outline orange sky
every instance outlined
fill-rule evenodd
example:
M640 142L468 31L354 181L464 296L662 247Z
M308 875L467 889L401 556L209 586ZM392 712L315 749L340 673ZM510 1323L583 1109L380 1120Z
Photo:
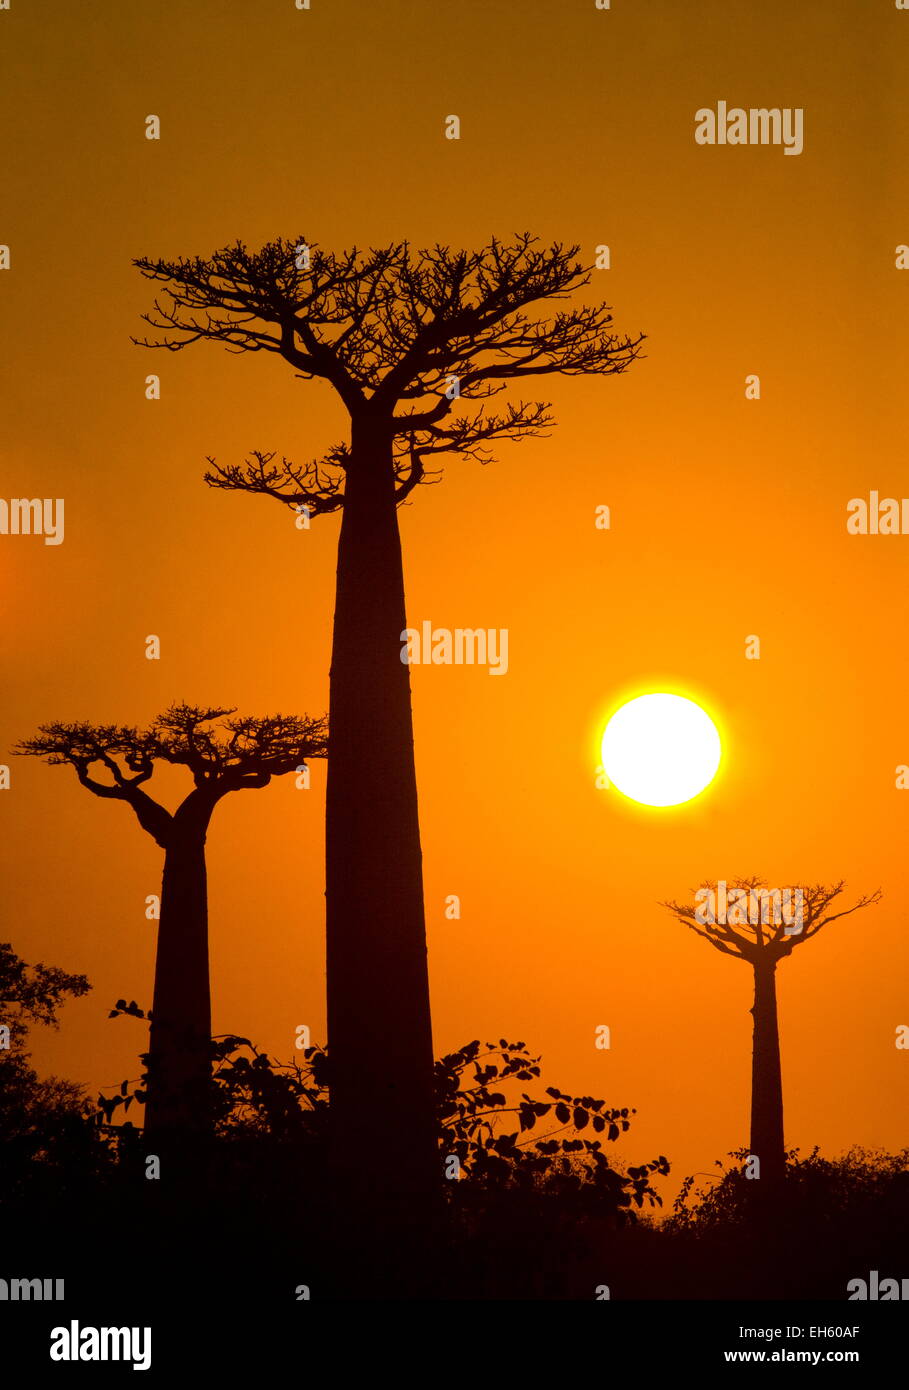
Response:
M779 971L788 1144L904 1146L908 1055L894 1048L894 1028L909 1021L904 912L909 794L895 790L895 766L909 761L906 537L847 536L846 501L860 494L909 495L904 460L907 275L894 269L894 247L909 240L909 208L901 144L909 16L883 1L673 4L463 0L451 6L333 0L262 5L14 3L0 18L4 209L0 225L13 265L0 275L3 419L0 495L66 498L65 544L1 536L3 748L49 719L145 722L173 699L312 714L326 708L337 517L302 532L275 502L205 489L204 455L234 462L254 446L308 459L339 438L344 421L331 393L266 354L237 357L205 344L178 355L143 353L129 344L152 290L129 265L133 255L177 256L301 233L329 248L406 239L469 246L519 230L613 252L587 294L613 304L619 330L647 332L646 357L622 378L543 382L560 424L548 439L502 448L494 466L451 459L442 486L423 489L401 514L410 623L510 629L508 677L473 668L417 667L412 671L437 1052L479 1036L522 1038L543 1054L545 1082L639 1110L622 1152L631 1162L666 1152L676 1180L746 1141L750 1044L749 973L681 929L656 904L705 880L759 872L773 884L845 877L856 892L883 887L885 901L800 949ZM93 1084L134 1076L142 1029L105 1015L120 994L150 1002L154 942L143 899L159 887L160 853L124 807L97 802L65 770L19 760L0 802L4 932L22 955L88 973L95 989L36 1050L42 1065ZM299 1022L324 1037L322 767L305 793L287 782L222 803L209 834L214 1022L288 1058ZM727 742L722 776L701 800L675 811L645 812L594 786L599 732L624 694L666 687L690 691L719 720ZM804 108L805 150L695 145L694 112L717 103ZM388 1001L377 987L371 1030L378 1046ZM162 401L143 399L147 373L161 373ZM762 400L745 401L745 374L761 375ZM146 634L161 636L162 660L144 660ZM744 660L746 635L761 636L762 660ZM161 141L143 138L148 113L161 116ZM450 113L461 116L461 141L442 138ZM612 1051L593 1047L600 1023L612 1027ZM461 896L461 921L443 917L449 893ZM593 526L600 503L613 510L608 534Z

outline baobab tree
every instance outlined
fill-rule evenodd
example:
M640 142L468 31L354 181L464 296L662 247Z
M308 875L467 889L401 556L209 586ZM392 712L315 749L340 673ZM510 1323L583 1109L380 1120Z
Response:
M837 903L845 886L843 881L787 890L770 890L762 879L752 877L718 884L715 893L710 884L702 885L693 904L666 903L662 904L684 925L721 952L751 965L754 981L750 1154L759 1160L759 1190L764 1198L777 1194L785 1174L782 1077L775 973L778 963L834 921L877 903L881 897L880 889L864 896L846 908Z
M327 734L324 718L281 716L258 718L236 716L235 710L174 704L144 731L128 726L53 723L41 726L38 736L20 743L14 751L73 767L80 783L99 798L124 802L164 852L146 1092L145 1134L162 1149L204 1139L210 1128L211 1023L205 842L214 807L231 791L266 787L273 777L304 768L307 759L326 755ZM172 813L144 790L158 763L186 766L193 787Z
M427 1211L442 1179L433 1112L433 1056L409 672L401 647L407 625L397 507L433 476L432 462L446 452L488 461L495 443L537 436L553 423L547 402L513 401L494 411L486 403L513 383L546 375L616 375L636 359L643 338L615 334L607 306L560 307L590 281L575 246L543 246L527 233L507 243L494 239L480 250L411 249L405 242L367 251L329 252L298 238L270 242L256 252L239 242L204 258L135 260L142 275L166 287L145 320L156 332L141 345L175 351L207 339L232 351L271 352L303 379L326 381L349 415L349 435L312 461L298 465L275 451L253 451L243 463L209 464L208 484L267 496L312 516L341 511L330 684L326 843L328 1028L335 1169L350 1194L364 1185L387 1200ZM533 307L554 302L561 306L547 318L533 317ZM381 1036L381 1046L363 1049L364 1029Z

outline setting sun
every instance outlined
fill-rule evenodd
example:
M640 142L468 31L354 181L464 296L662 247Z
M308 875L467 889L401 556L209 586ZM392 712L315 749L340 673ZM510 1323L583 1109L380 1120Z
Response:
M624 796L642 804L661 807L678 805L694 798L711 783L719 766L721 755L720 737L714 723L702 708L691 700L670 693L654 693L635 698L622 706L609 720L602 738L602 764L611 782Z
M227 1389L264 1358L306 1374L306 1304L386 1306L388 1367L420 1351L406 1304L609 1302L607 1330L637 1379L725 1363L854 1363L870 1379L906 1352L895 1318L875 1303L909 1298L909 476L903 465L909 410L909 161L903 157L909 81L909 0L647 0L271 3L1 0L0 469L0 1369L97 1360L156 1369L163 1384L198 1362Z

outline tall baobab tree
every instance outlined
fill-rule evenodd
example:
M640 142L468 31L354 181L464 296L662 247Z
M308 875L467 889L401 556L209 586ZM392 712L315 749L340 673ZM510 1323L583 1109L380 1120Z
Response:
M778 1191L785 1174L782 1080L776 986L776 964L832 922L879 902L881 890L863 896L849 907L838 906L845 884L841 881L789 890L788 905L785 893L772 892L759 877L732 880L723 888L721 903L710 884L703 885L694 904L663 903L678 920L719 951L751 965L754 981L750 1153L759 1159L760 1191L765 1198Z
M15 751L73 767L81 784L99 798L124 802L164 852L164 862L151 1023L145 1121L146 1136L162 1146L205 1137L210 1126L211 1028L205 841L214 808L230 791L266 787L272 778L301 768L307 759L326 755L327 735L324 719L281 715L262 718L238 717L233 710L174 704L143 732L134 727L54 723L42 726L37 736L19 744ZM186 766L194 786L172 813L144 790L158 763Z
M232 350L274 353L302 379L329 382L350 417L349 435L319 458L298 465L274 452L253 452L243 464L212 465L205 478L212 486L262 494L313 516L342 510L330 679L326 844L328 1025L335 1169L350 1194L364 1185L390 1203L405 1202L415 1220L424 1195L430 1204L442 1177L434 1122L433 1059L409 671L401 656L406 617L397 507L433 474L428 464L446 452L488 461L492 444L538 435L552 423L547 403L516 401L491 411L485 403L515 382L547 375L619 374L636 359L642 338L615 334L607 306L561 306L591 278L573 246L544 246L528 234L468 251L439 246L414 252L405 242L375 250L324 251L300 238L274 241L253 252L239 241L207 258L135 260L142 275L166 287L145 320L157 334L141 345L176 350L206 339ZM364 1050L363 1029L375 1029L383 1045ZM532 317L532 308L556 302L549 318Z

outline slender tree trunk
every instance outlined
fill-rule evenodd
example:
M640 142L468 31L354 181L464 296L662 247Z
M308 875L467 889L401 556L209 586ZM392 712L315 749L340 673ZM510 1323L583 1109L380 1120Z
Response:
M211 1030L205 838L214 802L194 791L175 814L166 846L155 971L145 1123L146 1136L160 1146L197 1143L204 1139L210 1126Z
M760 1159L759 1193L765 1196L777 1190L782 1182L785 1170L782 1085L775 974L775 961L759 962L754 965L753 1047L751 1129L751 1153Z
M326 849L328 1027L333 1168L339 1193L354 1221L396 1222L406 1208L410 1225L428 1219L442 1184L434 1111L433 1056L409 672L401 657L406 620L401 549L395 502L390 438L355 422L339 544L330 690Z

